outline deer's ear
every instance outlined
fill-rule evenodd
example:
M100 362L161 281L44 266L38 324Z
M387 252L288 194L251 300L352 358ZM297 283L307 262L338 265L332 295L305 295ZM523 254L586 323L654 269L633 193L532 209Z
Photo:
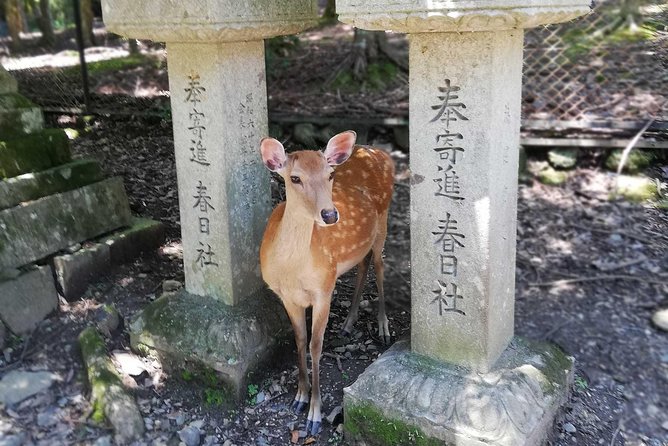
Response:
M271 171L276 172L280 170L285 166L287 159L283 145L277 140L273 138L266 137L261 140L260 149L264 165Z
M333 166L343 164L351 155L355 145L356 137L356 133L351 130L337 134L330 139L324 152L324 155L329 165Z

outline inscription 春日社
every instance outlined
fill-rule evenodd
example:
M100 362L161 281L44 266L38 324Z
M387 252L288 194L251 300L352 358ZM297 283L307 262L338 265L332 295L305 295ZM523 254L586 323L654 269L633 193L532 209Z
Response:
M200 74L192 73L187 77L185 92L185 102L189 104L188 117L188 127L190 142L189 150L191 153L189 161L207 170L210 165L205 138L206 138L206 116L204 104L206 100L206 88L201 84ZM215 211L214 200L210 194L207 186L200 178L194 188L193 201L193 208L197 208L197 232L199 237L195 264L202 268L210 266L219 266L215 260L215 253L208 239L211 233L212 221L210 211Z
M435 185L434 196L446 199L448 203L461 203L466 199L465 192L460 183L460 177L457 173L457 164L464 162L465 142L463 123L470 120L465 114L466 106L459 96L461 88L452 84L450 79L445 79L445 85L438 88L437 103L430 107L435 112L428 124L438 124L433 151L437 154L433 181ZM458 279L458 256L465 247L466 234L459 227L452 208L435 222L432 234L439 251L439 276L434 280L436 287L432 290L433 296L431 303L438 305L439 316L449 312L464 315L466 314L458 305L464 298Z

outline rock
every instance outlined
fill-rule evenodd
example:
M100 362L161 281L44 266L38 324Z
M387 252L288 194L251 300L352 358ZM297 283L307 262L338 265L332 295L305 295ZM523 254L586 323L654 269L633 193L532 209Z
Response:
M126 263L133 260L141 254L156 250L164 242L164 225L160 222L144 218L132 218L130 222L130 227L116 232L99 240L99 242L109 246L111 264L116 265Z
M73 162L61 165L39 172L23 174L0 182L0 210L12 207L22 203L50 195L71 190L100 181L104 178L100 166L95 160L78 160Z
M668 421L664 421L666 422L663 422L661 426L662 426L663 429L668 431Z
M79 298L84 294L88 287L89 283L109 270L110 264L110 250L108 246L104 244L95 244L81 249L72 254L59 255L53 258L53 266L57 283L61 294L70 302Z
M538 180L542 183L548 185L554 186L558 186L566 182L568 178L568 173L564 171L558 171L552 168L553 167L548 167L538 172Z
M563 425L563 429L568 433L572 434L576 432L577 432L577 430L573 424L569 422L568 422Z
M23 435L0 435L0 446L22 446L24 443L25 436Z
M53 407L50 407L45 410L41 412L37 415L37 425L41 427L45 427L52 426L58 423L59 419L59 414L57 408Z
M112 445L111 436L106 435L108 436L99 437L93 444L93 446L110 446Z
M79 342L86 369L89 384L91 388L91 402L94 410L91 416L93 421L100 423L105 419L110 423L114 430L115 443L127 444L142 437L145 429L144 422L135 400L124 386L111 361L107 355L103 339L94 328L89 327L82 332L79 337Z
M548 160L551 166L557 169L570 169L576 166L577 160L578 150L576 149L557 148L552 150L548 151Z
M129 206L121 178L118 177L96 183L71 191L45 197L27 204L0 211L0 225L3 229L0 233L0 269L18 267L42 258L76 243L130 224L131 218Z
M94 316L95 318L96 326L99 332L106 337L111 337L116 332L120 325L121 318L118 312L114 306L107 304L97 309Z
M617 186L616 193L628 200L632 202L640 202L654 199L658 195L658 191L656 182L649 178L637 176L637 177L623 175L617 176Z
M162 285L163 292L167 293L170 292L175 292L181 289L182 287L182 283L178 281L174 280L165 280Z
M10 406L18 403L34 395L42 392L49 388L58 377L58 376L50 372L43 371L39 372L31 372L14 370L7 373L0 381L0 403Z
M336 405L332 410L326 417L327 421L332 425L334 425L334 422L337 417L338 416L342 413L342 409L343 409L341 405Z
M259 404L265 401L266 397L264 392L258 392L258 393L256 396L256 404Z
M23 96L17 93L5 93L0 96L0 135L10 135L16 137L31 135L24 135L40 131L43 127L44 122L42 113L40 108ZM0 166L5 167L4 161L0 158ZM0 179L2 176L2 168L0 168ZM39 138L36 139L39 143Z
M43 266L23 274L13 279L0 282L0 318L12 332L19 335L31 332L48 314L57 309L58 303L58 298L50 266Z
M147 371L146 366L142 360L137 356L131 353L127 352L116 351L112 353L113 360L119 365L121 372L127 375L132 376L138 376Z
M181 413L175 418L176 425L179 426L183 425L185 422L185 414Z
M652 153L638 150L631 150L623 167L623 172L633 175L638 173L651 165L654 157L653 157ZM617 172L621 159L623 151L622 149L616 149L609 154L605 162L605 167L612 171Z
M12 178L23 174L43 171L71 161L69 139L62 129L48 129L29 135L23 135L11 137L0 137L0 179Z
M18 83L9 73L4 67L0 66L0 96L9 93L16 93L18 90Z
M663 309L655 312L652 317L652 321L656 327L664 331L668 331L668 309Z
M196 427L192 426L188 426L178 432L179 438L188 446L198 446L200 443L201 434L200 430Z

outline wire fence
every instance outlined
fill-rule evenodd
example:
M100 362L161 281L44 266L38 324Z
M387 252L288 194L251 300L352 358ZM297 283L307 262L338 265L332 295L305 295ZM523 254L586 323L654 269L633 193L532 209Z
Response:
M525 56L523 90L523 118L525 122L551 122L555 127L564 122L610 122L658 120L668 120L668 4L657 0L607 0L599 3L588 16L572 22L528 30L525 39ZM89 104L91 111L110 114L128 112L164 113L168 106L166 59L163 45L148 42L142 42L142 50L161 55L149 66L135 69L131 63L119 62L117 70L109 59L128 55L128 42L104 31L102 23L97 22L98 46L86 49L85 56L91 76ZM82 110L85 105L85 88L73 38L69 38L59 52L51 55L48 67L40 66L40 55L26 58L4 60L3 64L19 81L23 93L47 110ZM641 2L633 21L624 10L624 2ZM106 62L107 70L97 70Z

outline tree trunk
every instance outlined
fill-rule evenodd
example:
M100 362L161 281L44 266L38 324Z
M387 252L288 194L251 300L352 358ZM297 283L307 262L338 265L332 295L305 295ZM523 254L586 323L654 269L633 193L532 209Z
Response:
M337 19L336 8L336 0L327 0L327 4L323 13L322 18L326 20L327 21L334 21Z
M129 52L131 55L135 55L139 54L138 42L137 39L131 38L128 39L129 48Z
M626 21L629 28L631 32L638 32L639 24L642 23L642 18L640 12L640 0L622 0L621 8L621 12L622 16Z
M12 41L11 45L13 50L19 50L22 46L19 33L23 30L23 22L20 7L19 0L5 0L5 9L8 31L11 37Z
M92 5L92 0L80 0L81 15L82 27L83 41L84 47L90 47L94 45L95 41L93 29L94 15Z
M51 11L49 5L49 0L39 0L39 9L35 9L35 13L38 26L42 32L41 45L51 47L54 45L55 41Z

